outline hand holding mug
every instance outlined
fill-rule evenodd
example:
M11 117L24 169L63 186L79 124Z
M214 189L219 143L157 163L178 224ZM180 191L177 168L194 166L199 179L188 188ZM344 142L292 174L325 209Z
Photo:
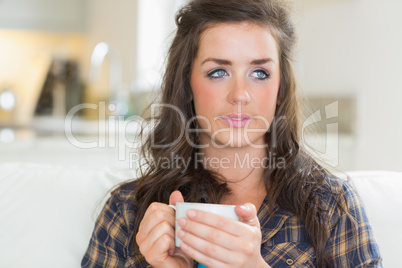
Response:
M176 205L168 205L176 211L175 215L176 220L175 233L176 233L175 237L175 241L176 247L180 247L181 239L177 236L181 229L181 227L177 222L182 218L187 217L187 210L197 210L212 213L226 217L237 221L239 218L235 211L235 206L231 205L212 204L206 203L179 202L177 202Z
M175 230L175 213L172 208L165 204L155 202L150 205L146 211L139 227L139 230L136 236L136 241L139 247L140 252L151 266L156 268L163 267L191 267L190 263L192 262L186 255L182 253L180 249L175 250ZM169 202L170 204L174 205L178 202L183 202L183 197L179 191L176 191L171 194Z
M240 218L240 222L223 216L199 210L187 210L187 218L180 218L177 223L182 228L177 233L178 237L182 240L181 248L187 255L208 267L270 267L263 259L260 252L261 244L261 235L260 224L257 216L256 207L252 204L248 203L234 208L236 213Z

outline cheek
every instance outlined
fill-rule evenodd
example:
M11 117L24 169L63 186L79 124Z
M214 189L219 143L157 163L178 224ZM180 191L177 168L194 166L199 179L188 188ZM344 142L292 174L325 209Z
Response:
M272 104L276 104L278 92L278 90L274 89L270 88L272 89L265 90L267 91L262 91L258 99L265 100L268 105L268 106L272 106Z
M214 90L203 81L200 80L202 79L193 78L191 81L192 90L193 94L193 99L197 115L202 115L211 110L212 109L209 108L214 106L214 101L216 98L215 93L214 95Z
M258 96L256 96L256 100L258 103L259 110L267 117L272 117L275 113L276 108L277 104L278 88L275 84L275 86L259 92ZM271 119L273 118L268 118Z
M279 90L280 84L280 76L278 72L277 74L273 80L272 82L273 82L270 86L269 90L266 93L265 91L266 96L264 96L270 100L270 104L274 105L274 107L276 107L278 99Z

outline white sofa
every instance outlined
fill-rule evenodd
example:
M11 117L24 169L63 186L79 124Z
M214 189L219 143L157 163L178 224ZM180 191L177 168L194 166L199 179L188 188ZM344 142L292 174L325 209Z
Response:
M128 169L70 166L66 165L21 163L16 162L0 164L0 267L9 268L71 268L80 266L80 261L89 241L96 217L106 198L109 188L134 176ZM348 173L353 177L353 182L364 202L384 259L384 267L401 267L399 256L402 251L402 233L399 229L402 225L402 173L378 171L357 171Z

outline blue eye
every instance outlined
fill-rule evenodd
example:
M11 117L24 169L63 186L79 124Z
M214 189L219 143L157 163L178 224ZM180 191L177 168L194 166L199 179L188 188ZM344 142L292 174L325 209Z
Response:
M207 76L213 79L221 78L228 75L226 71L223 69L216 69L214 70L210 72L209 72Z
M256 78L260 80L265 80L269 78L271 76L268 73L263 70L255 70L251 75L251 76Z

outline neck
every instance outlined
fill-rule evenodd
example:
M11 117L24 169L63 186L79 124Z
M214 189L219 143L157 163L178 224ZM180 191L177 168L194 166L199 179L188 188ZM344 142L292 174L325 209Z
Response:
M264 167L263 167L267 157L266 148L255 148L248 146L237 148L232 147L224 148L217 148L213 146L209 146L204 149L201 156L202 158L204 167L217 173L225 178L231 193L223 197L221 203L237 205L247 203L253 203L256 207L258 209L266 195L266 190L263 178Z

